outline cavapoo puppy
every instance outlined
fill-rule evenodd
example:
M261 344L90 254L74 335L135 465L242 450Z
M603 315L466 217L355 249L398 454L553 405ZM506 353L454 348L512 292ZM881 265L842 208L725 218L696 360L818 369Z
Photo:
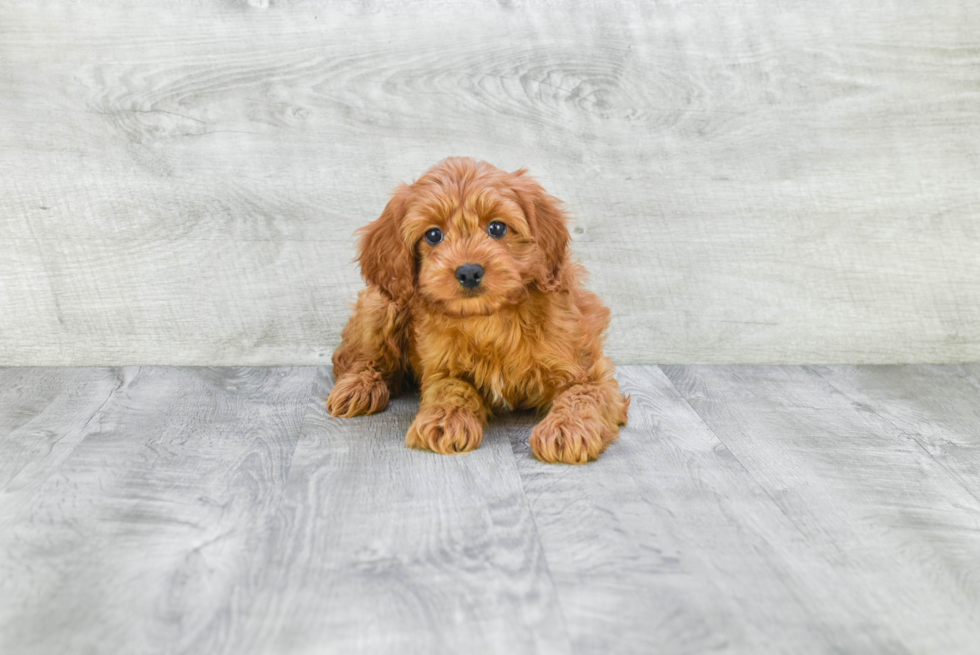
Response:
M609 310L581 284L585 269L569 257L569 234L560 203L522 170L510 173L468 158L449 158L434 166L412 185L399 185L379 218L360 230L359 263L368 286L361 292L333 359L335 384L326 402L329 413L340 418L380 412L409 376L421 387L420 409L406 436L406 445L450 455L479 447L485 425L494 410L537 408L548 412L529 437L531 450L542 461L578 464L596 459L626 423L629 400L620 393L611 361L603 354L602 339L609 322Z

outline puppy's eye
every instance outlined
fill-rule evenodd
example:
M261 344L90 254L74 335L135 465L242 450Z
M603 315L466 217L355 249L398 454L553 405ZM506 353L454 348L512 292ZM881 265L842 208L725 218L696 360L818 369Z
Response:
M439 243L443 240L443 235L442 231L438 228L432 228L425 232L424 237L427 243L433 246L437 245Z
M503 223L498 221L494 221L489 224L488 229L488 233L492 238L499 239L505 235L507 231L507 226Z

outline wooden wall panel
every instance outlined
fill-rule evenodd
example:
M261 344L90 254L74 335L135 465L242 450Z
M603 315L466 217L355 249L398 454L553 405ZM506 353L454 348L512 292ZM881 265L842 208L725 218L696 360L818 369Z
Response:
M525 166L568 205L574 217L574 251L592 272L592 286L614 310L608 350L621 363L955 362L980 359L980 11L965 1L909 10L904 2L832 2L801 9L775 2L453 4L419 0L404 3L247 5L206 1L131 8L122 3L3 3L0 15L0 363L11 365L138 364L315 364L328 361L360 282L353 263L353 230L378 215L390 189L448 155L471 155L510 169Z

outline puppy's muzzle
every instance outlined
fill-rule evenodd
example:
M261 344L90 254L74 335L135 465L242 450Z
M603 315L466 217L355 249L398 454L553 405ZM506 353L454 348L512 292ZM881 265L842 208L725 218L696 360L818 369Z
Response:
M477 264L467 263L457 268L455 272L456 278L462 286L469 289L473 289L480 285L484 275L484 271L483 267Z

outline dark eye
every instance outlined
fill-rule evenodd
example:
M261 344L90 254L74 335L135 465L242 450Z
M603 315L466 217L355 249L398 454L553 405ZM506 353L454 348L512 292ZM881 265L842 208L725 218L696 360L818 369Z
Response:
M434 246L441 242L443 239L443 234L441 230L437 228L430 228L424 235L425 240L431 245Z
M494 221L489 224L488 229L488 233L492 238L499 239L505 235L507 231L507 226L503 223L498 221Z

